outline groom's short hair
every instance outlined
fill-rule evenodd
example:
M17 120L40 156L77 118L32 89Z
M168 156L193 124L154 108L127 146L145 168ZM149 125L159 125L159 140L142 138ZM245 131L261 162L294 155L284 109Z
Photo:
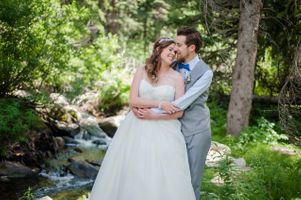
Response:
M185 44L188 46L193 45L195 45L195 51L197 54L202 45L202 38L200 32L195 29L196 28L190 27L182 27L177 30L177 36L184 35L182 36L186 36L186 40Z

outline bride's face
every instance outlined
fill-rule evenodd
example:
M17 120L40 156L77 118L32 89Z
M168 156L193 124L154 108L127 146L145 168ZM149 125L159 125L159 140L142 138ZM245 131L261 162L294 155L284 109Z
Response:
M175 59L175 44L172 44L168 46L162 50L161 57L162 62L167 64L170 65Z

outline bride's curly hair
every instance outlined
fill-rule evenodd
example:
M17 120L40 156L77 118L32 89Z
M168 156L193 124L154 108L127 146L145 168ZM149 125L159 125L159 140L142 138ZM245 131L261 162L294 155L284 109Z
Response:
M166 37L162 37L158 39L157 39L155 43L154 44L152 53L149 58L146 59L146 61L145 70L149 79L153 82L157 82L158 80L158 73L160 69L161 65L161 58L160 56L164 48L165 48L172 44L175 44L175 40L171 38Z

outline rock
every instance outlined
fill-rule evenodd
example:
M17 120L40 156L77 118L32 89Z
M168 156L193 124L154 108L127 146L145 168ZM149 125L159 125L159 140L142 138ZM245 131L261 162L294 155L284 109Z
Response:
M122 115L120 115L114 116L99 120L98 122L100 127L107 133L109 137L113 137L116 131L120 124L124 119L126 115L124 112Z
M69 103L66 97L65 98L62 94L56 93L52 93L51 92L50 97L54 102L54 103L58 105L63 106L69 105Z
M108 136L112 138L114 135L118 127L115 125L109 122L102 122L98 125L102 128L101 129L105 130L103 131L106 132Z
M210 167L217 167L219 162L220 161L226 158L226 156L231 154L231 149L226 145L213 141L212 140L211 146L208 153L206 161L206 165Z
M64 141L63 137L54 137L53 140L54 140L55 148L57 151L60 150L64 149L65 143L65 139Z
M97 166L101 166L103 160L102 159L100 160L86 160L87 162L93 165Z
M108 143L106 141L102 140L93 140L93 142L92 143L98 146L101 145L105 145Z
M84 151L80 148L78 147L77 147L73 149L75 150L74 151L81 153Z
M56 126L58 129L63 131L66 132L70 133L70 132L74 133L73 132L77 133L79 130L79 125L75 123L68 123L64 122L56 121Z
M11 180L6 176L0 176L0 182L9 182Z
M31 96L32 95L28 92L24 90L15 90L14 92L13 90L13 95L16 96L18 96L24 98Z
M247 166L246 162L244 158L240 158L236 159L233 159L233 164L235 168L241 171L249 171L251 168Z
M94 115L95 115L99 112L97 106L98 108L99 100L99 90L97 91L91 91L85 92L85 93L81 95L76 97L73 101L72 103L76 105L80 106L81 110L87 112L91 113Z
M297 152L294 150L288 148L284 146L280 146L276 145L272 147L272 150L278 152L283 153L281 154L292 155L297 155Z
M48 196L45 196L39 199L37 200L51 200L53 199Z
M11 160L18 161L27 166L33 167L37 167L41 165L48 158L55 154L56 151L55 147L54 138L53 138L51 130L45 125L44 125L40 127L40 128L32 130L28 130L26 134L28 135L28 140L25 142L14 143L8 147L7 155L6 156L7 160Z
M98 168L97 168L85 161L81 160L72 160L70 165L67 167L72 173L73 174L77 176L85 178L94 179L96 178L98 172Z
M66 144L75 144L75 145L79 144L79 142L72 138L67 136L64 136L63 139L65 140Z
M95 117L86 113L87 114L82 114L82 119L80 120L80 124L81 128L85 130L91 135L96 137L105 138L107 137L106 133L100 128Z
M7 180L7 179L14 178L22 178L36 176L38 175L38 171L37 170L33 170L30 168L19 163L7 161L0 163L0 176Z
M221 176L217 174L210 180L213 184L218 185L223 185L224 184L224 180L220 177Z

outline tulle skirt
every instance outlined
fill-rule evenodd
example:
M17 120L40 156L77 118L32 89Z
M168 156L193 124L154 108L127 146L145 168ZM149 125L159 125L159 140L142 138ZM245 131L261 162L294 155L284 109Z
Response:
M184 138L180 130L180 122L177 120L143 120L136 118L132 112L129 113L116 132L114 137L107 151L90 196L90 200L195 200L189 169L187 153Z

